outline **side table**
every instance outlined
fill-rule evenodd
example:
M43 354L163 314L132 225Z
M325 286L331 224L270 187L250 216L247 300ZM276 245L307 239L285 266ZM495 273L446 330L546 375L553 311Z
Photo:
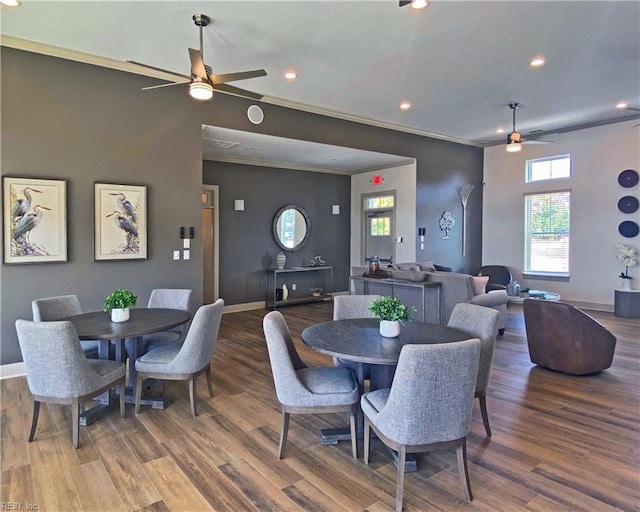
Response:
M614 316L634 318L640 318L640 290L627 290L615 289L614 308Z

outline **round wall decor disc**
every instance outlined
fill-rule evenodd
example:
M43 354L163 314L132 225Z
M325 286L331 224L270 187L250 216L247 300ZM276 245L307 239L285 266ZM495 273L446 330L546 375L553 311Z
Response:
M636 197L632 196L623 196L618 202L618 208L621 212L629 214L637 211L639 207L639 201Z
M254 124L261 124L264 119L264 114L261 108L257 105L252 105L248 108L247 113L248 119Z
M639 176L638 172L632 169L628 169L621 172L618 177L618 182L621 186L626 188L630 188L638 184Z
M623 236L627 238L632 238L638 235L640 228L636 222L630 221L624 221L619 224L619 233Z

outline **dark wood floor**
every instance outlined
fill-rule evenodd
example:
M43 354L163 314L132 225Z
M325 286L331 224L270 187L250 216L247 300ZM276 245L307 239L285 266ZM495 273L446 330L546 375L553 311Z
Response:
M166 390L175 402L164 411L146 409L137 417L128 405L126 419L121 420L116 411L89 427L81 427L80 449L71 448L69 407L44 404L35 441L26 443L32 405L25 378L8 379L1 382L2 507L54 511L167 511L229 510L384 511L393 510L395 493L395 468L379 442L374 440L370 466L364 466L362 458L352 460L349 443L325 447L318 442L318 428L347 424L341 415L292 417L286 458L280 462L276 457L280 420L261 324L264 310L224 315L213 365L214 398L208 398L204 377L198 387L200 416L194 420L190 414L185 383L167 383ZM613 367L597 376L574 377L553 373L533 366L528 359L521 306L510 305L507 333L498 340L487 401L494 437L486 438L476 402L468 447L474 502L466 504L457 474L455 450L419 456L420 471L408 475L405 484L405 510L585 511L640 510L639 449L640 320L620 319L609 313L592 313L619 337ZM330 304L283 309L295 339L305 326L331 318ZM298 344L303 357L312 364L330 364L329 359Z

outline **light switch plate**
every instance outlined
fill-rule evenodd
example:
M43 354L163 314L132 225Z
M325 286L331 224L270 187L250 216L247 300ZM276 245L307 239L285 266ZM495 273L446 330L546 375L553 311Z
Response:
M183 259L186 260L190 260L190 250L184 250L183 253Z
M191 240L189 239L184 239L183 242L183 248L186 249L190 249L190 244Z
M180 258L180 251L176 250L174 251L173 252L173 260L179 260Z

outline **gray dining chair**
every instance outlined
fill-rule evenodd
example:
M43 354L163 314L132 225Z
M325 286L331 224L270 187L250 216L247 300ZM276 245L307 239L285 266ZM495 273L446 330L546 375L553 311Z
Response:
M213 304L201 306L195 313L193 320L182 345L173 343L153 349L140 357L134 362L137 373L135 408L135 413L139 414L143 379L150 378L161 380L188 380L191 410L193 417L197 417L196 396L196 377L204 372L206 376L209 395L213 396L212 382L210 365L216 345L224 304L223 299L218 299Z
M349 412L349 418L353 458L357 458L356 430L355 419L358 410L359 390L352 372L343 367L308 367L298 355L285 319L279 311L272 311L263 318L263 327L269 355L277 397L282 407L282 422L278 458L283 459L287 440L290 414L311 414Z
M358 318L374 318L373 313L368 309L371 303L381 297L380 295L339 295L334 297L333 316L333 320L351 319ZM334 366L342 365L357 371L357 364L351 361L341 359L337 357L333 357ZM370 364L364 364L364 372L365 378L370 378Z
M148 308L160 308L177 309L186 311L190 311L192 293L192 289L153 289L150 295L147 305ZM169 344L183 341L184 335L188 330L188 323L166 331L143 336L142 342L144 352Z
M398 452L397 471L396 511L402 510L406 454L445 449L456 447L459 473L467 501L472 501L472 496L467 464L466 439L469 430L480 351L480 342L477 338L465 341L443 344L405 345L401 350L395 375L391 387L368 392L361 397L361 405L365 418L364 456L365 465L369 462L371 429L384 444Z
M465 303L459 303L454 308L447 326L461 330L473 337L480 339L481 345L480 361L475 391L475 395L479 400L480 409L487 437L492 435L490 427L486 399L486 393L489 381L493 358L499 326L500 316L499 312L491 308Z
M77 295L65 295L39 299L32 301L32 309L33 321L40 322L56 321L66 317L84 313ZM92 358L97 359L99 356L99 340L82 340L80 343L87 358Z
M120 386L120 414L123 419L125 415L125 365L121 362L99 359L87 359L84 354L75 327L69 321L35 322L24 320L17 320L15 325L25 366L29 389L33 397L33 415L31 428L28 440L33 441L37 425L41 402L64 404L72 404L72 441L74 449L78 447L80 405L82 401L93 398L115 386Z

